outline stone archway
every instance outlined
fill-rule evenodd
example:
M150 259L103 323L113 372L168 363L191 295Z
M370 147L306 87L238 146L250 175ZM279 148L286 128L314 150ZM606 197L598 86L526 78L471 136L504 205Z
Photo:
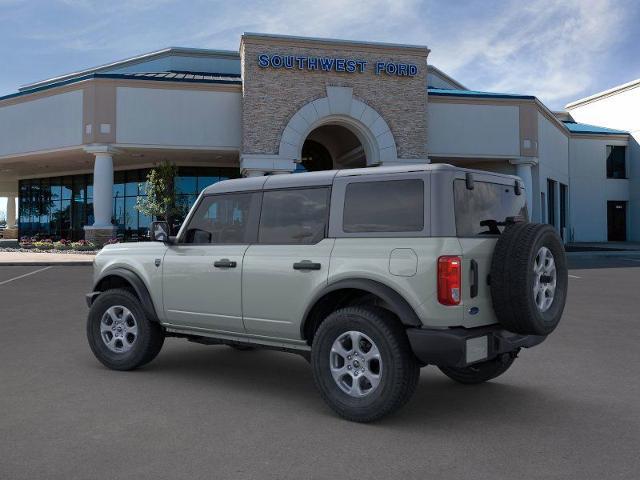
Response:
M282 133L278 155L280 159L300 162L304 144L311 133L325 126L338 126L346 129L357 138L362 147L366 161L366 166L374 166L397 159L397 151L394 137L388 125L381 115L363 102L353 97L352 88L327 86L327 96L310 102L305 105L292 116Z

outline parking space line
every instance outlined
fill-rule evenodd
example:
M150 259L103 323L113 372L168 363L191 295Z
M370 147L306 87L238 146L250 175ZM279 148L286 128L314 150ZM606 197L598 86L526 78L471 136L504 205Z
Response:
M19 279L38 273L49 269L53 267L49 266L48 266L22 275L13 278L0 282L0 286Z
M577 279L581 278L581 277L574 275L568 274L568 277L572 278L576 278Z

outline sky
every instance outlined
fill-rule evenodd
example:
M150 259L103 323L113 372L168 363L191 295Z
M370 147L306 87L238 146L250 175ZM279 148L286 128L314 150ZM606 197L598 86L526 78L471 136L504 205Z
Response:
M636 0L422 0L256 0L250 1L176 0L0 0L0 95L14 92L21 85L171 46L237 50L242 32L259 32L424 45L432 49L427 61L454 77L469 89L535 95L551 109L560 109L568 102L635 79L640 78L640 3Z

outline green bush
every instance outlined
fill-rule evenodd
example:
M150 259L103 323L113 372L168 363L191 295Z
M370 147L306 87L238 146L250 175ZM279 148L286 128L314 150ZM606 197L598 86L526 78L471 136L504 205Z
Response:
M97 249L97 245L91 242L85 240L81 240L79 241L70 243L73 250L84 251L92 251Z
M71 242L67 240L62 240L53 243L53 248L56 250L68 250L72 249L72 242Z

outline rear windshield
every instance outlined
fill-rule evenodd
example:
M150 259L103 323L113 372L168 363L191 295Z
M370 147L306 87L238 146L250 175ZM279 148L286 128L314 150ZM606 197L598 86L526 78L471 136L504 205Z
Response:
M457 236L466 237L482 235L498 235L503 231L507 217L521 216L526 220L528 216L525 193L516 196L513 186L475 181L473 190L467 189L465 180L454 180L454 194L456 225Z

